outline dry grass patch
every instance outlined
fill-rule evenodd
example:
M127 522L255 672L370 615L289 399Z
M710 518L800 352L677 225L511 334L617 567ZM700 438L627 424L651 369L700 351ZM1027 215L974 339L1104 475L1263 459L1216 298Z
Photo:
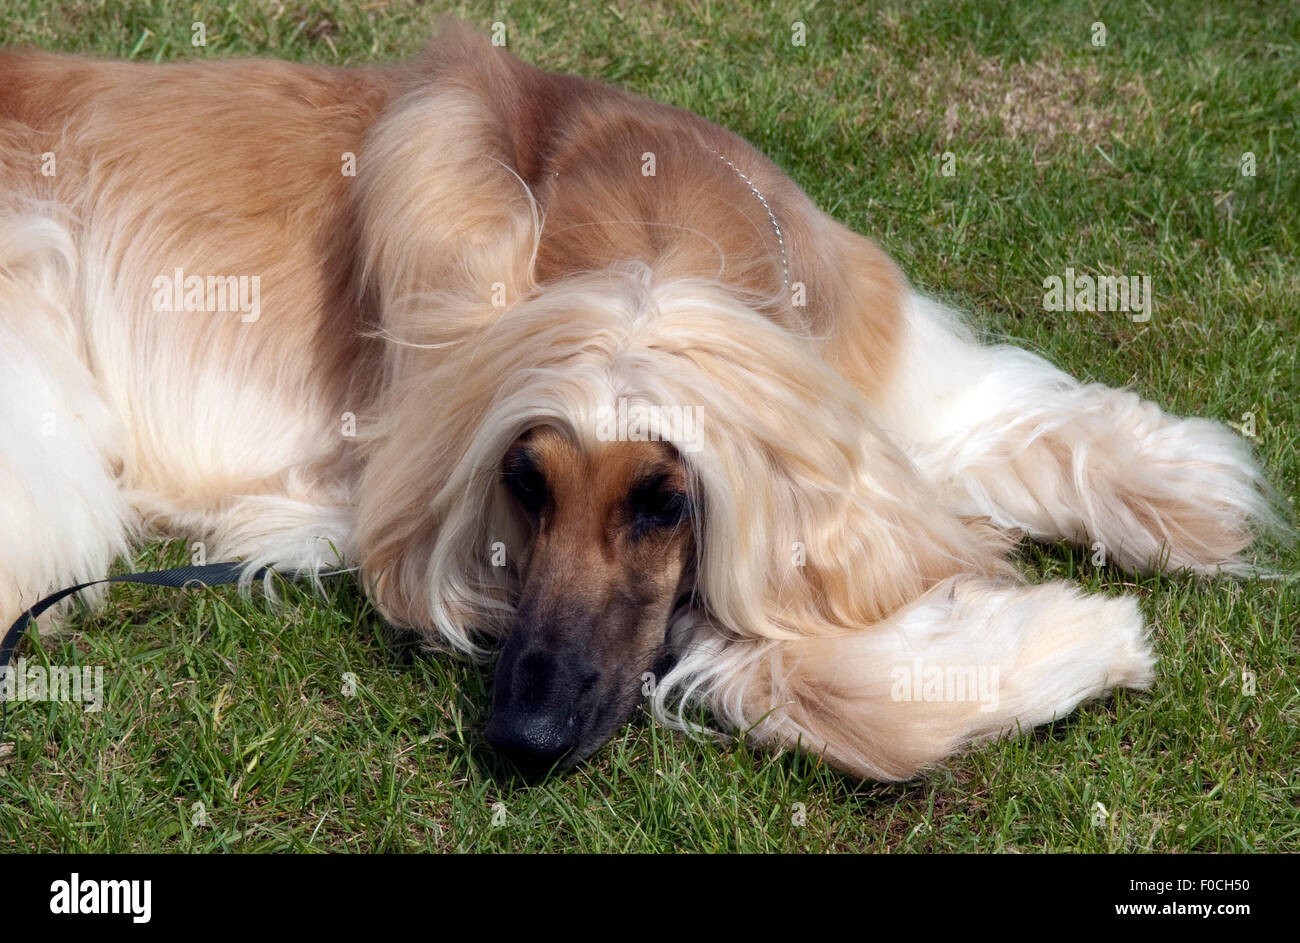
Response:
M918 131L933 126L944 145L977 146L992 139L1027 146L1037 154L1078 146L1090 149L1125 135L1126 129L1149 121L1152 113L1150 97L1139 75L1121 84L1104 75L1095 64L1073 65L1057 58L1007 63L996 57L929 57L912 61L902 61L879 49L869 49L874 68L898 106L898 119Z

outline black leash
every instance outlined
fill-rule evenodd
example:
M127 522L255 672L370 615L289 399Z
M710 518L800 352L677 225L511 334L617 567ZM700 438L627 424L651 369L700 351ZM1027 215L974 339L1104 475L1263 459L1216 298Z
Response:
M95 585L106 583L134 583L184 589L192 585L213 586L239 582L245 565L235 562L220 563L126 574L94 580L63 589L43 598L20 615L0 641L0 672L8 669L15 649L31 621L68 596ZM7 700L4 689L0 685L0 740L2 742L7 723ZM268 568L261 568L254 573L250 579L259 579L272 571ZM317 572L319 576L334 575L348 570L326 570Z

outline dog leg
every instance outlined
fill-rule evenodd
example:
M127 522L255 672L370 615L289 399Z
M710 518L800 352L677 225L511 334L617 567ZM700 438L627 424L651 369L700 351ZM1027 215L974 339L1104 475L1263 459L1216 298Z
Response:
M312 575L322 569L347 565L354 558L353 545L354 516L342 487L327 488L301 483L290 492L230 496L213 507L181 508L157 498L141 499L140 504L148 519L163 525L168 532L192 535L201 540L207 562L231 559L241 560L247 578L263 567L272 567L286 575L294 573Z
M714 633L702 633L656 692L655 713L673 723L663 700L681 694L706 701L714 714L749 734L758 743L818 752L834 765L864 778L889 781L906 780L970 743L1029 728L1066 715L1078 705L1117 687L1145 688L1152 680L1153 660L1135 600L1084 595L1063 581L1033 587L975 577L954 577L878 625L849 636L775 641L724 641Z
M1246 569L1239 556L1260 530L1279 527L1266 482L1244 441L1218 422L1173 417L1130 392L1077 381L1034 354L1014 348L977 346L953 313L915 294L909 306L907 333L895 382L877 402L883 422L959 515L990 518L997 527L1023 530L1035 539L1102 543L1108 556L1124 566L1144 569L1161 563L1205 572Z
M76 264L71 236L61 225L40 215L0 215L0 445L0 626L6 626L44 593L68 584L105 575L112 561L127 550L133 516L116 482L115 467L120 464L122 430L98 392L94 378L82 360L71 309Z

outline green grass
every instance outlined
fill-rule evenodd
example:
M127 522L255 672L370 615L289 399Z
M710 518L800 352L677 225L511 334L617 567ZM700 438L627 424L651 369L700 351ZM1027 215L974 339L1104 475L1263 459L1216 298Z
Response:
M512 51L547 68L585 73L696 111L750 138L835 216L880 240L917 284L970 311L989 335L1013 338L1085 378L1132 387L1176 412L1233 421L1254 414L1257 451L1288 503L1300 492L1300 271L1297 261L1300 7L1285 2L1221 4L1171 0L1152 4L912 2L891 5L759 4L743 13L713 2L590 5L549 1L460 7L395 0L385 3L0 0L0 42L147 60L262 55L341 65L405 57L420 48L438 14L451 11L481 26L505 21ZM353 583L335 580L322 598L288 585L281 606L219 589L186 594L117 586L105 607L20 652L33 661L106 666L106 709L96 715L67 704L24 703L12 710L0 771L0 848L78 851L176 850L773 851L1247 851L1300 849L1298 581L1205 582L1182 576L1133 577L1094 565L1080 549L1027 547L1020 559L1029 574L1072 579L1096 592L1137 594L1157 640L1158 680L1150 694L1123 693L1019 739L984 746L907 785L856 784L808 757L757 753L734 741L690 741L639 718L580 771L533 788L507 778L479 735L487 704L488 668L394 651ZM1082 272L1152 275L1158 304L1149 324L1117 314L1045 313L1041 282L1069 265ZM1264 547L1260 560L1286 574L1300 571L1297 550ZM183 547L155 545L133 562L136 568L184 560ZM208 47L189 45L194 20L207 25ZM807 24L807 45L790 45L793 20ZM1108 45L1093 47L1091 23L1105 22ZM1256 154L1256 177L1239 173L1245 151ZM943 152L954 154L956 176L938 173ZM356 696L342 694L345 671L356 674ZM1254 673L1255 693L1243 693L1242 672ZM191 824L202 801L208 825Z

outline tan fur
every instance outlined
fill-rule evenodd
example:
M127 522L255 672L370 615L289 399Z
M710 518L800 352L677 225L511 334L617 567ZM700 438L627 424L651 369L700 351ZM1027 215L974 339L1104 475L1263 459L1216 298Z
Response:
M325 475L340 459L337 436L328 434L339 412L368 395L367 344L356 328L364 310L350 281L357 229L349 198L349 180L339 173L341 153L360 150L363 134L391 93L392 73L375 70L340 71L276 63L184 65L151 68L36 53L2 52L0 56L0 163L7 171L0 207L24 195L57 204L85 257L83 293L110 292L117 319L82 325L87 352L120 411L142 429L156 425L162 436L134 435L122 460L129 487L151 496L161 520L211 508L238 496L297 489L279 470L224 466L223 456L192 440L199 427L170 420L172 391L155 376L157 350L164 349L179 359L172 369L198 383L216 370L222 383L264 383L263 407L280 408L281 422L300 423L301 403L276 400L306 397L313 401L319 451L311 459ZM177 267L206 272L259 274L266 289L261 302L270 314L255 332L236 319L147 317L150 280ZM52 178L39 173L45 152L55 155L57 172ZM206 461L197 469L174 460L204 450ZM231 422L256 422L256 417L241 416Z

